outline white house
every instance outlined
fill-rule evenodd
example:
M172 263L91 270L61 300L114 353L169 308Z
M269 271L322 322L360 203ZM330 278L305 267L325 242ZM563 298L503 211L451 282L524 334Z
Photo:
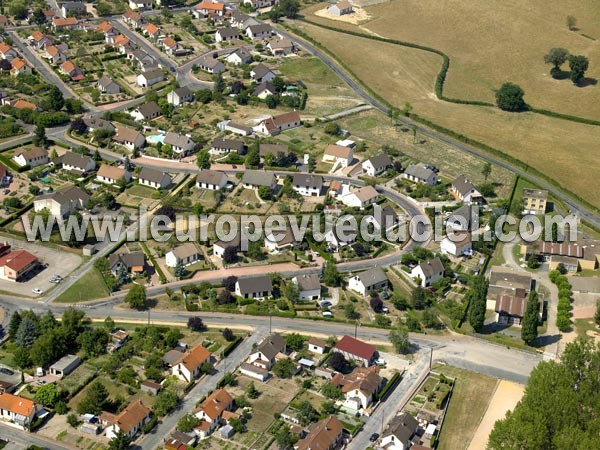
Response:
M71 172L80 173L87 173L92 171L96 168L96 164L94 160L90 156L74 152L69 151L62 155L59 159L60 164L62 164L62 168L67 171Z
M258 83L262 83L264 82L271 81L277 76L266 66L262 62L251 68L250 74L251 78Z
M420 441L418 433L419 427L419 423L413 416L406 412L403 412L393 418L390 422L388 427L382 436L380 442L381 448L385 448L387 450L407 450L416 446Z
M224 28L220 28L216 30L215 37L215 41L218 42L229 41L234 40L242 38L240 32L237 28L231 27L226 27Z
M292 184L294 191L295 191L304 196L319 196L321 192L323 185L323 177L318 175L298 174L294 174Z
M261 121L254 129L257 133L268 136L274 136L286 130L301 126L302 122L299 113L295 111L291 111L280 115L271 117Z
M345 168L351 165L353 158L353 151L351 147L349 147L333 144L331 144L326 147L322 160L327 163L333 163L334 167L338 166L338 168Z
M194 98L194 93L186 86L178 88L171 91L167 95L167 99L168 103L173 105L176 107L188 102L193 102Z
M142 404L141 400L137 400L126 407L123 411L116 415L104 412L101 414L100 419L103 424L107 425L105 433L109 440L117 437L120 431L132 439L141 431L142 427L151 419L151 410Z
M226 390L221 388L209 395L202 403L199 407L193 410L193 415L201 421L195 428L195 430L199 430L201 439L208 436L217 428L225 422L225 413L232 410L234 405L234 400Z
M411 276L413 279L420 280L420 285L425 288L430 287L444 276L444 267L440 259L437 257L427 262L422 262L411 270Z
M465 203L479 203L483 200L483 196L476 188L467 178L460 174L453 182L451 186L451 191L461 200Z
M240 47L226 57L225 60L229 63L233 65L238 65L247 64L252 61L252 56L244 47Z
M140 171L138 175L138 180L139 184L157 189L165 189L171 184L172 180L170 175L162 171L146 167L143 167Z
M228 179L227 175L223 172L204 169L197 175L196 180L196 187L200 189L215 190L221 190L227 185Z
M210 361L210 352L201 345L199 344L182 354L181 358L172 365L172 374L187 383L191 382L194 379L198 378L201 372L201 366L205 363Z
M247 37L253 39L270 37L272 35L273 31L272 27L267 24L259 24L257 25L252 25L246 28L245 32Z
M173 152L177 154L181 157L183 157L193 152L196 147L195 143L190 136L184 135L178 133L172 132L168 132L165 137L163 144L170 145Z
M295 238L291 228L286 228L285 230L279 231L275 230L267 235L265 238L264 245L267 250L271 253L275 253L280 252L294 246L298 242Z
M355 208L364 209L373 204L377 202L379 195L375 188L371 186L365 186L342 196L341 200L344 205Z
M235 288L235 293L236 295L245 299L251 298L257 300L264 299L271 296L273 288L271 277L265 275L248 278L239 279L236 283Z
M349 1L345 0L340 0L327 8L328 13L335 16L340 16L353 13L353 6Z
M165 262L166 266L174 268L181 264L184 266L187 266L193 264L200 259L200 253L196 246L193 242L188 242L181 245L168 252L165 256Z
M105 75L98 80L97 85L98 90L103 93L108 94L116 94L120 93L120 86L111 78Z
M288 55L294 52L295 47L293 42L288 39L280 39L280 40L268 42L270 43L266 45L274 56L281 56Z
M262 382L266 381L269 376L269 372L267 370L255 365L247 363L243 363L240 367L240 372L244 375L258 380Z
M21 167L28 166L32 168L49 163L48 152L46 149L39 147L35 147L29 150L16 150L13 158L16 163Z
M325 354L325 353L327 349L327 344L324 340L317 338L313 336L309 339L308 344L308 350L313 353L320 354Z
M115 134L112 139L116 144L121 145L125 147L131 151L142 148L145 144L145 136L140 132L134 129L129 128L124 126L117 126L115 130Z
M67 186L56 191L36 197L34 200L34 211L39 212L43 210L47 210L55 217L64 217L77 209L82 209L89 199L89 195L76 186Z
M136 77L136 82L138 86L146 88L154 85L164 80L164 76L161 69L156 68L156 69L141 73Z
M153 9L153 1L151 0L129 0L129 8L132 10L148 10Z
M467 231L451 233L442 240L440 246L442 254L446 254L454 256L459 257L464 255L471 251L472 247L472 238L471 233Z
M351 277L348 281L348 288L365 296L372 291L378 291L387 288L388 284L388 280L385 274L381 268L376 267Z
M121 180L127 183L131 182L131 173L123 168L104 164L99 167L96 177L97 181L108 184L115 184Z
M276 333L273 333L265 338L250 355L247 361L247 363L261 368L266 370L270 370L279 355L284 355L286 352L286 341L282 336Z
M390 167L392 166L392 162L388 155L384 153L382 153L368 159L362 163L362 167L365 173L370 176L376 176L386 171Z
M306 275L300 275L292 278L292 283L298 286L299 295L298 300L306 301L315 300L319 300L321 297L321 286L319 276L316 274L310 274Z
M343 408L352 411L365 411L375 400L377 395L383 386L385 380L379 374L379 369L376 365L371 367L357 367L351 373L346 375L338 374L332 378L331 383L341 388L342 393L344 397Z
M6 392L2 392L0 395L0 417L2 420L10 422L20 429L24 429L31 424L41 407L31 400Z
M402 174L402 178L408 179L408 180L413 182L426 184L430 186L434 186L437 182L437 174L433 170L429 168L425 165L421 164L422 165L409 165Z

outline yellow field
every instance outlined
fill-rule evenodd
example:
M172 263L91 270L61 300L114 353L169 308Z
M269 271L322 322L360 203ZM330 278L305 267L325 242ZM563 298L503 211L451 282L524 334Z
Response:
M600 192L592 187L596 183L598 172L598 143L600 139L600 127L589 126L529 113L513 114L490 108L453 104L437 100L433 93L435 76L441 64L441 58L430 53L339 33L303 23L295 23L352 68L353 72L376 92L394 105L402 107L406 101L411 102L416 113L441 125L485 143L523 161L554 179L563 186L596 206L600 206ZM328 21L333 25L340 27L339 23ZM593 86L585 89L597 89Z

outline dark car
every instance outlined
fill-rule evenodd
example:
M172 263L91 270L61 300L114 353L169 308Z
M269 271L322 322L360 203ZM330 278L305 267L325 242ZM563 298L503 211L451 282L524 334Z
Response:
M372 442L376 442L379 437L379 434L378 433L374 433L370 436L369 440Z
M11 370L7 368L2 368L4 367L0 368L0 373L2 373L8 375L14 375L14 372Z

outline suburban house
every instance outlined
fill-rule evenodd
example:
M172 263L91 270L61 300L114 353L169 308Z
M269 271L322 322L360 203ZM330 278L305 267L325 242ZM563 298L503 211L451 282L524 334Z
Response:
M16 58L11 61L12 67L10 72L13 77L16 77L23 73L26 74L32 74L32 69L24 59L20 58Z
M487 295L487 309L494 309L496 313L496 322L504 324L520 324L524 314L528 297L531 290L535 288L535 282L529 273L523 272L519 270L506 267L493 266L491 270ZM542 302L542 295L538 294L540 302Z
M402 175L402 178L408 179L408 180L413 182L426 184L430 186L433 186L437 184L437 174L431 169L422 164L420 165L414 165L410 164L405 170Z
M203 18L216 15L219 16L223 16L225 12L225 6L223 3L215 2L207 0L203 0L201 3L197 4L191 12L195 18Z
M256 86L253 91L253 95L263 100L267 98L268 96L277 94L277 91L274 85L269 81L265 81Z
M162 115L161 109L155 101L150 101L139 106L133 110L130 114L134 119L136 121L140 121L145 120L147 121L152 120Z
M291 112L285 113L278 116L273 116L260 122L258 126L255 129L257 133L269 136L273 136L289 129L301 126L302 122L300 116L295 110Z
M524 214L545 214L547 207L548 191L544 190L524 188L522 193L524 209Z
M263 382L267 380L269 376L269 372L265 369L256 365L251 364L247 363L240 364L240 373Z
M387 205L382 208L378 205L375 205L373 214L365 218L368 222L373 224L376 229L381 230L388 230L394 227L400 223L400 219L398 213L394 210L392 206Z
M97 87L100 92L107 94L116 94L120 93L120 86L111 78L105 75L104 75L97 81Z
M198 67L202 70L209 73L214 74L218 74L223 72L227 70L225 65L219 60L215 58L211 55L207 55L199 59L197 63Z
M123 330L119 329L111 334L111 340L107 346L107 352L112 353L122 347L126 342L129 337L129 334Z
M278 358L285 358L286 348L286 341L282 336L276 333L274 333L264 339L250 355L247 361L250 364L261 368L265 370L270 370Z
M187 266L194 263L200 259L200 253L196 246L193 242L188 242L181 245L168 252L165 256L165 262L166 266L174 268L178 266L178 265Z
M150 72L158 68L156 60L150 55L141 49L136 49L127 53L127 59L136 63L142 72Z
M34 211L39 212L43 210L48 210L51 215L55 217L64 217L66 216L75 210L83 209L90 197L89 195L77 186L67 186L53 192L39 196L34 199Z
M171 37L167 37L164 39L162 39L161 44L163 48L167 54L173 55L181 51L183 49L177 41Z
M61 378L69 374L75 370L82 362L78 356L74 355L66 355L53 364L49 368L49 374L57 376Z
M496 321L498 324L509 325L521 325L527 308L528 298L528 294L523 290L519 290L514 293L514 295L506 294L505 295L499 294L497 297L494 310L496 314ZM541 319L543 308L541 299L538 299L539 303L539 319Z
M152 23L147 23L149 24L145 24L142 28L142 33L150 38L155 41L159 38L161 32L160 28L156 25Z
M367 367L373 364L378 359L378 353L375 346L364 342L347 335L345 335L334 346L333 351L341 353L347 361L351 359L358 363L362 364L363 367Z
M257 10L259 9L266 8L274 6L279 3L279 0L244 0L242 4L249 5Z
M242 38L240 32L237 28L232 27L221 28L217 29L215 36L215 42L219 42L234 40Z
M281 153L285 156L289 155L289 147L285 144L279 144L259 143L259 155L262 161L268 155L270 154L277 158Z
M145 144L145 137L142 133L137 130L130 128L124 126L118 125L115 130L115 134L112 139L116 143L125 147L131 151L142 148Z
M97 130L103 130L108 131L113 133L116 132L116 128L111 122L96 116L90 117L84 117L83 120L88 129L88 131L92 133Z
M129 0L129 7L133 10L149 10L153 9L153 1L151 0ZM160 4L160 1L156 3Z
M386 289L388 285L388 280L386 275L381 268L376 267L360 273L351 277L348 281L348 288L365 296L370 292Z
M162 171L146 167L143 167L140 171L137 177L139 184L157 189L165 189L171 184L172 180L170 175Z
M310 274L306 275L299 275L293 278L291 282L298 286L298 294L299 292L298 300L303 301L319 300L321 296L321 288L320 279L317 274Z
M252 55L244 47L240 47L226 57L225 60L229 63L233 65L238 65L247 64L252 62Z
M458 231L447 235L440 243L440 247L442 254L451 255L455 257L459 257L471 252L472 248L472 237L470 231Z
M273 34L273 30L271 26L267 24L256 24L258 25L253 25L246 27L245 32L246 36L252 39L263 38L269 37Z
M236 295L245 299L251 298L257 300L264 299L271 296L273 288L271 278L267 275L263 275L259 276L255 276L250 278L239 279L236 283L235 288L235 293Z
M124 13L122 17L123 21L131 26L135 28L140 28L144 25L145 21L140 13L131 9L130 9Z
M202 421L194 428L200 431L200 438L204 438L210 434L220 425L224 422L224 414L232 410L234 406L234 398L224 389L222 388L215 391L207 397L198 408L194 409L193 415Z
M213 254L219 258L223 259L225 252L227 248L233 248L237 252L239 252L241 248L241 239L239 234L227 241L217 240L213 245Z
M324 237L325 241L330 249L337 252L340 248L353 243L356 239L356 235L351 233L337 233L334 227L326 232Z
M244 142L240 140L229 139L225 139L219 136L213 140L211 146L210 153L215 154L227 154L233 151L239 154L243 154L245 149Z
M0 42L0 56L2 59L10 61L17 57L18 57L18 52L8 44L5 42Z
M114 39L113 48L114 46L121 55L126 55L135 50L135 44L128 38L125 35L121 34Z
M217 190L221 190L227 185L228 179L227 175L223 172L206 169L197 174L196 181L196 187L200 189Z
M452 211L446 220L446 230L463 231L471 231L476 230L479 226L478 207L470 204L465 204L453 211Z
M264 82L271 81L275 78L275 74L265 65L263 63L259 63L251 69L250 74L251 78L259 84Z
M339 166L339 168L345 168L351 165L353 158L353 151L351 147L349 147L333 144L329 144L325 150L322 158L323 162L329 163L333 163L334 167Z
M77 1L72 1L68 2L62 3L61 10L63 17L71 17L85 15L86 13L86 6L83 2Z
M28 39L32 44L34 46L38 49L46 48L48 46L53 45L54 41L52 38L43 33L38 30L34 30Z
M151 419L151 410L142 404L141 399L129 404L123 411L116 415L104 412L101 414L100 419L103 424L107 425L105 433L108 439L115 439L121 431L131 439L134 439L137 434L141 432L142 427Z
M59 72L64 75L68 76L72 81L81 81L84 77L83 73L72 61L68 60L64 62L59 66Z
M54 31L67 30L74 30L80 27L77 18L73 17L68 17L64 18L58 17L53 17L51 26Z
M323 177L319 175L295 174L293 177L292 185L294 190L295 191L304 196L319 196L323 187Z
M37 257L25 250L19 250L11 251L11 246L5 242L4 244L0 245L0 279L16 282L22 280L24 276L39 266L39 261Z
M136 77L136 82L139 86L144 88L152 86L164 80L164 76L162 70L158 68L157 68L141 73Z
M92 171L96 168L96 164L94 160L90 156L74 152L68 151L58 158L58 162L62 165L62 168L67 171L80 174L84 174Z
M201 370L201 366L205 363L210 361L210 352L201 345L199 344L185 352L181 357L172 367L172 374L176 376L185 382L188 383L199 377Z
M51 65L59 65L66 61L67 57L58 47L54 45L46 46L45 52L42 56L42 58L47 59Z
M411 415L405 412L402 412L391 420L385 432L382 436L380 442L381 447L387 450L402 450L415 449L421 442L418 435L419 427L419 422Z
M6 392L0 393L0 419L11 422L21 429L27 428L35 418L36 414L41 408L34 401Z
M253 128L249 126L243 125L245 124L236 123L230 120L226 120L219 123L218 126L219 129L224 132L230 132L242 136L248 136L252 134Z
M293 232L291 228L287 228L283 231L277 231L275 230L267 235L265 238L264 245L267 250L271 253L275 253L283 251L293 246L298 243L294 236Z
M260 171L256 170L245 170L242 180L243 187L246 189L257 189L261 187L267 187L272 190L276 188L277 183L275 175L273 172Z
M452 183L451 188L451 192L459 199L468 204L473 203L481 203L483 200L483 196L476 188L467 178L460 174Z
M170 145L173 152L178 154L181 157L187 156L187 155L192 153L196 147L195 142L188 136L173 132L168 132L165 137L163 144Z
M96 179L103 183L111 184L115 184L122 180L126 183L129 183L131 180L131 173L123 168L119 167L102 164L99 169L97 173Z
M364 186L343 196L342 196L341 200L344 205L355 208L364 209L377 202L379 198L379 194L373 186Z
M293 42L289 39L281 39L276 41L272 41L267 44L267 48L272 52L273 56L283 56L288 55L293 53L295 49Z
M353 13L353 6L349 1L345 0L340 0L327 8L327 12L332 15L336 16L340 16Z
M392 162L388 155L384 153L381 153L368 159L362 163L363 170L367 175L372 176L376 176L384 172L392 166Z
M168 103L173 105L176 107L181 105L184 103L193 102L194 98L194 93L186 86L184 87L180 87L175 89L171 91L167 94L167 99Z
M28 166L32 168L49 163L48 151L46 149L39 147L35 147L29 150L21 150L17 149L13 158L16 163L21 167Z
M420 280L420 285L425 288L431 287L434 283L443 278L444 274L444 267L441 261L438 257L436 257L426 262L422 262L412 269L411 273L411 277L416 280L416 279Z
M331 416L310 425L308 433L304 438L299 440L294 446L294 449L299 450L314 450L318 449L329 450L333 450L339 447L343 440L343 425L335 416Z
M140 251L135 252L128 252L112 253L108 258L108 266L111 273L116 276L119 272L123 271L128 274L141 274L145 268L145 254Z
M333 376L330 383L340 388L344 397L343 408L352 412L361 411L365 411L372 403L383 386L384 380L379 374L379 367L375 366L356 367L350 374L343 374L339 373Z
M313 336L309 339L308 344L308 350L313 353L320 354L325 354L327 350L328 346L325 340L320 339Z

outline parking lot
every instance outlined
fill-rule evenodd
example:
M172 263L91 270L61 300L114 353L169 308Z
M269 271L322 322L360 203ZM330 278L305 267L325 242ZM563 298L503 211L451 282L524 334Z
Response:
M66 278L75 269L81 264L82 258L76 254L62 251L54 249L41 245L13 239L5 239L11 246L11 250L25 250L33 254L39 259L40 263L47 265L47 267L42 267L36 275L25 281L19 282L14 282L6 280L0 280L0 290L13 293L17 295L32 297L37 297L31 290L36 288L45 293L55 286L49 280L56 275Z

